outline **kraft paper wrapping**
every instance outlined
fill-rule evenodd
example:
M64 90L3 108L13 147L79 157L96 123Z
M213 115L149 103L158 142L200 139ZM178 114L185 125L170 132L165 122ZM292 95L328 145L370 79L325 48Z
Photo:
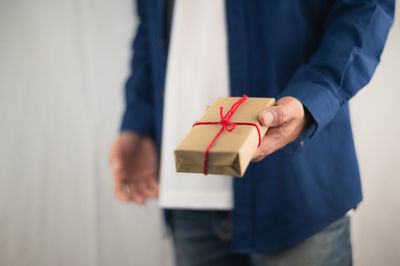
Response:
M256 127L249 125L236 125L235 129L231 132L223 131L214 144L208 154L207 171L208 174L215 174L242 177L258 145L259 138ZM199 173L203 173L203 165L205 150L223 125L196 125L191 130L177 147L174 152L177 172ZM230 120L232 122L246 122L258 124L262 138L265 134L268 127L261 126L258 121L259 112L263 109L271 106L275 103L275 99L271 98L248 98L245 102L241 104ZM199 121L204 122L220 121L220 106L223 106L223 114L225 115L234 103L240 99L240 97L230 97L226 98L218 98Z

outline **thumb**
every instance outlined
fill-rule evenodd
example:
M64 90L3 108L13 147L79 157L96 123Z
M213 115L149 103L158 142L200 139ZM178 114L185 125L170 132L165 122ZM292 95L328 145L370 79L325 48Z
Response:
M260 112L259 115L259 120L262 126L275 127L280 126L284 123L286 122L285 119L283 107L279 105L275 106L273 106L265 109Z
M118 147L118 144L114 144L111 150L109 161L110 164L114 172L120 172L123 168L123 158L121 150L120 152L120 147Z
M116 157L111 160L111 166L115 172L118 172L122 170L122 161L120 157Z

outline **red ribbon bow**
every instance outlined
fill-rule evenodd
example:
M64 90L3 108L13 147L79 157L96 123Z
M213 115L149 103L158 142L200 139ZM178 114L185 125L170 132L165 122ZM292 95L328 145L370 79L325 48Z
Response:
M213 139L208 146L205 152L203 164L203 171L204 175L207 175L207 164L208 154L211 148L214 144L221 133L225 130L229 132L233 131L237 125L248 125L253 126L257 129L259 140L258 147L261 143L261 135L260 130L257 124L253 123L241 122L231 122L230 120L233 115L240 106L240 105L246 101L248 97L244 94L243 97L233 104L232 106L224 116L223 113L223 106L220 107L220 114L221 120L213 122L194 122L193 127L198 125L217 124L222 125L221 128Z

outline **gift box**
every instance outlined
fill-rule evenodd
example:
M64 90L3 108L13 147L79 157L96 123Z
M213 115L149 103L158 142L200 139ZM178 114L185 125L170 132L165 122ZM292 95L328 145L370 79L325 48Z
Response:
M258 118L260 111L271 106L276 102L273 98L255 98L244 96L242 98L236 97L218 98L214 103L206 112L200 120L195 122L191 130L177 147L174 152L177 172L197 173L227 175L239 177L243 176L253 155L260 143L268 128L260 125Z

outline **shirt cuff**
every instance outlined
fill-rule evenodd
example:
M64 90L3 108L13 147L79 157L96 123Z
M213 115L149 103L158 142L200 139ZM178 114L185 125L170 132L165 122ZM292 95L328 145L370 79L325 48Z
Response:
M287 153L292 154L298 151L308 143L324 126L328 124L335 115L340 107L340 104L337 99L330 90L323 86L310 82L297 82L288 85L282 93L278 95L278 99L283 97L290 96L299 100L310 114L311 124L296 140L285 146L282 150Z

